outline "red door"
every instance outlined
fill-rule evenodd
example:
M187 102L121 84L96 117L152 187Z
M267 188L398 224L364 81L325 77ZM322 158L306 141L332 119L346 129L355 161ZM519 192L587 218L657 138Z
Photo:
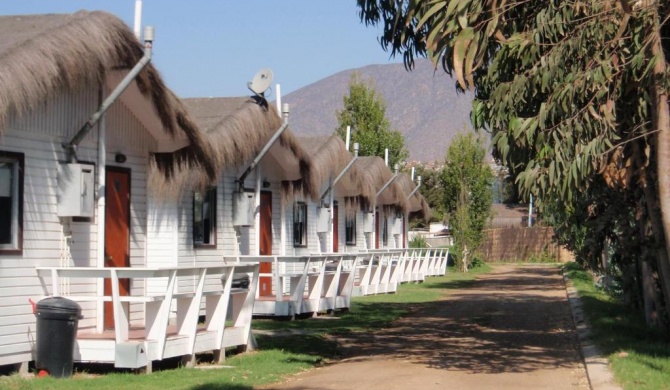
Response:
M336 253L339 251L339 230L338 205L334 205L333 208L333 252Z
M130 267L129 252L130 224L130 171L125 169L106 167L106 196L105 219L105 267ZM113 309L111 301L104 304L104 324L106 329L114 329ZM130 284L128 279L123 279L119 281L120 295L128 295ZM112 295L111 279L105 279L104 288L104 295L108 296Z
M380 231L379 214L377 211L375 214L375 249L379 249L379 235Z
M272 192L261 192L260 205L260 232L259 255L272 255ZM268 296L272 295L272 278L270 277L264 276L259 278L260 289L258 294L261 296ZM260 265L260 273L272 273L272 263L262 262Z

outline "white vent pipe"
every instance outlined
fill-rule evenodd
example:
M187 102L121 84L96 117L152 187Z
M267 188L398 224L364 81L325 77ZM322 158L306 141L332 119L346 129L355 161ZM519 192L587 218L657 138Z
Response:
M134 27L134 34L138 41L141 41L141 31L142 9L142 0L136 0L135 3Z
M347 126L345 144L346 150L349 151L350 142L351 134L351 127L349 126Z
M282 108L282 101L281 88L280 84L276 84L276 106L278 114L281 116Z

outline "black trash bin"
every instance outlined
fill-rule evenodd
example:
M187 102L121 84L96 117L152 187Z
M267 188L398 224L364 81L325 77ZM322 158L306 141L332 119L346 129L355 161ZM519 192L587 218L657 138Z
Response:
M75 302L62 297L51 297L39 301L36 306L36 359L35 364L37 372L41 374L45 371L52 377L71 377L73 370L73 358L78 322L81 317L81 307Z

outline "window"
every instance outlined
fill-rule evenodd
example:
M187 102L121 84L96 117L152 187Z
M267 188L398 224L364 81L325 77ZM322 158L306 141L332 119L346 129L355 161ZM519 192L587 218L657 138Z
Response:
M346 245L356 245L356 214L350 215L345 216L345 241Z
M21 253L22 247L22 219L23 192L24 154L5 152L0 151L0 254L5 253Z
M216 187L212 187L203 192L199 191L194 192L193 209L193 217L194 225L193 230L194 246L205 247L216 247Z
M382 234L382 245L384 246L388 246L388 218L385 214L383 217Z
M299 247L307 247L307 205L303 202L297 202L294 204L293 215L293 238L294 246Z

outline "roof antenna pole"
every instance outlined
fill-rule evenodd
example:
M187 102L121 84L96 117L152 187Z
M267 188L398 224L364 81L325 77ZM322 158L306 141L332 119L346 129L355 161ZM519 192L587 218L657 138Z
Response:
M276 106L278 114L281 116L282 108L282 104L281 97L282 99L281 90L281 86L278 82L276 85Z
M349 150L351 134L351 127L349 126L347 126L346 134L346 138L345 147L348 152Z
M142 9L142 0L136 0L135 3L134 29L134 34L138 41L141 41L141 31Z

